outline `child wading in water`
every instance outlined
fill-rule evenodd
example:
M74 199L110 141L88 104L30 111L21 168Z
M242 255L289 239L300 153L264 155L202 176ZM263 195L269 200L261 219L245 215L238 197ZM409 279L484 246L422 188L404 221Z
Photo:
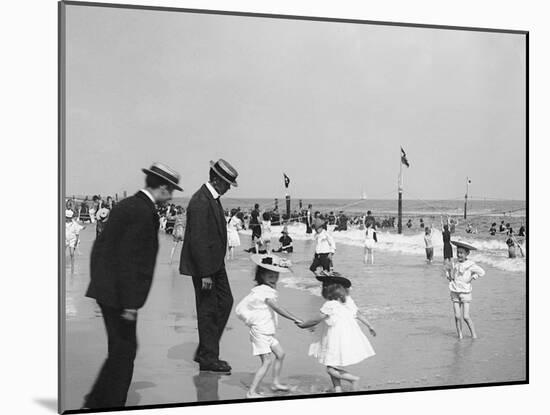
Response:
M320 219L316 219L313 225L316 233L314 237L316 241L315 255L309 270L316 274L319 272L318 268L322 268L323 271L330 271L333 265L332 260L336 247L333 237L328 233L324 227L325 222Z
M372 346L359 327L357 319L366 325L372 335L377 336L375 331L365 316L361 314L353 300L349 295L349 290L351 282L335 273L329 274L325 273L316 278L323 282L322 294L326 301L321 308L319 317L302 323L295 323L302 328L309 328L324 322L320 340L310 346L309 354L317 358L320 363L326 366L328 374L331 378L335 392L342 392L341 381L345 380L351 383L352 390L356 390L360 378L346 371L343 367L358 363L367 358L375 355Z
M74 269L74 255L76 250L79 243L79 236L81 231L87 227L78 223L74 218L74 212L68 209L65 211L66 225L66 234L65 245L69 250L71 271L75 270Z
M471 281L476 279L485 275L485 271L474 262L466 258L471 250L476 250L476 248L466 243L455 241L451 243L457 247L457 260L444 265L447 278L449 281L449 287L454 310L455 320L458 338L463 339L462 326L462 318L466 322L473 339L477 338L473 322L470 316L470 303L472 299L472 286Z
M260 356L261 365L254 377L246 396L248 398L256 398L265 396L258 392L259 385L273 363L273 379L271 389L275 391L287 391L291 389L280 382L280 375L285 353L275 336L277 324L277 314L300 324L302 321L277 304L277 296L276 286L280 273L289 273L290 262L279 257L274 256L256 254L251 257L252 261L257 265L255 276L256 286L251 291L237 306L235 311L238 316L250 329L250 340L252 344L252 351L254 356ZM275 357L274 363L272 353Z

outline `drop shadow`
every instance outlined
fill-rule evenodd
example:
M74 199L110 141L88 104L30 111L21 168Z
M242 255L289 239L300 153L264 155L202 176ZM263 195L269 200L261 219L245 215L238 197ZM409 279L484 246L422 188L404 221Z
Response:
M58 409L58 403L57 399L51 398L37 398L39 399L34 399L35 402L45 408L53 412L57 413Z

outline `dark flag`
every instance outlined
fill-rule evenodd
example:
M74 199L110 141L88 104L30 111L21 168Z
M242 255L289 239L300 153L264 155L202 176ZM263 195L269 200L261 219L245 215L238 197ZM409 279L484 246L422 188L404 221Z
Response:
M290 183L290 180L288 176L284 173L283 172L284 178L285 189L286 188L288 188Z
M401 148L401 163L405 165L406 167L410 167L409 163L407 159L406 154L402 147Z

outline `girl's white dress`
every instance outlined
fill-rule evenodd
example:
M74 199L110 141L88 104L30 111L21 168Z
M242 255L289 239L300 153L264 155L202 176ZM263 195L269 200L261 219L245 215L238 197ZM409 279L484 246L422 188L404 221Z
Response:
M375 246L376 241L374 240L374 236L375 230L371 227L372 228L367 228L366 232L365 243L365 247L368 249L373 249Z
M358 363L367 358L375 355L375 352L370 343L360 328L356 317L358 309L352 298L348 296L345 304L335 300L328 301L324 303L320 311L329 316L322 324L322 332L318 341L310 345L309 351L309 355L317 358L320 363L326 366L341 367Z
M272 237L271 225L271 221L267 221L263 220L261 225L262 229L261 239L263 243L268 242L270 242Z
M229 220L227 227L228 245L231 247L237 247L241 245L238 231L243 228L242 227L241 221L238 217L234 216Z

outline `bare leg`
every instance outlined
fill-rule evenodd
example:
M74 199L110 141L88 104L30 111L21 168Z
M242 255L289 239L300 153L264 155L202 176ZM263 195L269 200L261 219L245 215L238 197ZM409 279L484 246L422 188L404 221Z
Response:
M272 361L271 353L267 354L260 355L261 365L255 375L248 391L246 395L247 398L251 398L264 397L259 393L258 393L257 389L260 383L263 379L267 373L271 365Z
M352 389L356 391L357 385L357 384L360 379L358 376L353 375L346 371L342 369L338 369L333 367L327 366L327 370L330 376L336 378L340 380L345 380L351 383ZM337 391L335 386L335 391ZM340 390L341 392L341 387Z
M69 247L70 261L71 269L71 273L74 269L74 260L75 248L71 247Z
M175 255L175 252L178 242L174 242L174 244L171 251L170 259L169 264L172 264L174 253Z
M337 378L331 374L329 369L327 366L327 372L328 372L332 382L333 383L334 391L338 393L342 392L341 381L339 378Z
M470 316L470 304L469 302L465 302L464 304L463 302L463 317L470 331L472 338L476 339L477 338L477 334L476 334L474 325L473 321Z
M463 338L462 327L462 316L461 307L460 303L456 302L453 302L454 313L455 317L455 321L458 338L461 339Z
M276 358L274 362L273 369L273 378L272 389L279 391L287 391L291 388L287 385L281 384L280 379L280 375L282 368L283 362L285 355L285 353L280 344L273 345L271 348Z
M368 264L368 250L365 246L364 257L364 264Z
M374 249L372 249L370 250L371 258L371 264L374 265Z

